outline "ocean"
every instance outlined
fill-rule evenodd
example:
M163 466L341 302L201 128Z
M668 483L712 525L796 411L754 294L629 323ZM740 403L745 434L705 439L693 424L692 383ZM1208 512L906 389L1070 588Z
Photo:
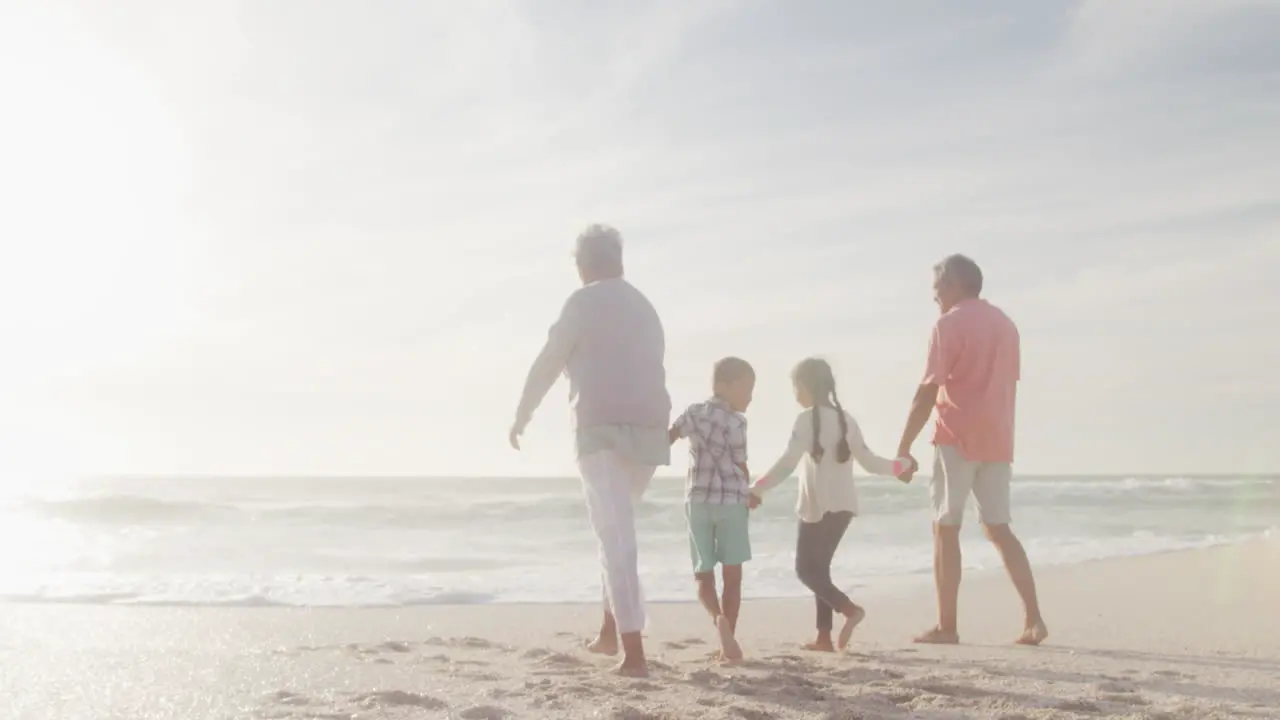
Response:
M588 526L577 479L228 478L224 479L147 478L85 480L0 496L0 601L37 603L366 607L435 604L597 601L601 594L596 546ZM1280 521L1280 477L1019 477L1014 488L1015 526L1037 567L1232 543L1274 532ZM927 580L932 572L927 477L904 486L888 479L859 477L861 513L838 553L832 573L846 589ZM641 571L646 597L653 602L691 600L690 560L683 523L683 480L658 478L638 512ZM745 595L754 598L803 596L793 572L795 483L791 481L769 495L752 520L753 559L746 572ZM998 568L998 557L971 521L963 532L966 568Z

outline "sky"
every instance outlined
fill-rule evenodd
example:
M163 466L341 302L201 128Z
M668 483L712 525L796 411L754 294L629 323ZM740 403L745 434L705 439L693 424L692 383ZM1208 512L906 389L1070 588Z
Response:
M574 468L564 382L550 392L517 455L505 443L526 371L576 278L570 254L575 234L593 221L614 224L625 237L628 278L650 297L665 320L670 391L677 408L708 396L712 362L731 353L752 361L760 378L749 416L752 458L761 467L783 448L796 411L787 372L800 358L819 354L834 363L841 397L879 453L893 452L922 368L932 320L931 266L948 252L966 252L985 268L987 296L1018 322L1024 339L1016 469L1033 474L1280 472L1280 2L1259 0L1006 0L969 3L778 0L633 2L408 2L18 0L0 8L0 337L0 484L64 473L251 474L572 475Z

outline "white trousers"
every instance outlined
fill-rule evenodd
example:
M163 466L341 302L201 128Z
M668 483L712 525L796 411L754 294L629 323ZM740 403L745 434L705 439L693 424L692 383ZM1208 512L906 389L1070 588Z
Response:
M655 472L655 467L638 464L610 450L605 450L580 458L578 462L591 525L598 539L606 609L614 615L620 633L641 632L645 626L645 615L638 571L638 553L634 509L649 485Z

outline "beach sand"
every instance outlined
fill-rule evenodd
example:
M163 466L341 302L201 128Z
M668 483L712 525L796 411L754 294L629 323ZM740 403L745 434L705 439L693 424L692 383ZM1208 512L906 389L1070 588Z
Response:
M809 600L747 602L739 629L749 659L735 667L712 660L714 630L696 604L653 605L647 638L654 674L647 680L628 680L608 673L610 662L580 649L598 622L598 607L565 605L436 607L389 609L185 608L64 605L0 605L0 717L12 719L169 718L321 718L328 720L419 718L615 718L621 719L946 718L1280 718L1280 543L1260 541L1237 546L1041 569L1038 580L1052 636L1043 648L1014 647L1009 642L1022 627L1017 600L1007 580L998 573L971 573L962 591L962 642L958 647L912 647L908 638L932 623L932 589L927 585L858 596L870 612L847 655L803 653L798 645L811 637L813 606Z

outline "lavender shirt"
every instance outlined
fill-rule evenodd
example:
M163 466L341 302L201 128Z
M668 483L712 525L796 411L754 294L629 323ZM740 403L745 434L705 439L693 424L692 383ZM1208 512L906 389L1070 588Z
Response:
M608 448L628 456L635 462L657 466L670 464L670 445L666 435L672 406L665 384L665 334L656 310L641 292L621 278L595 282L574 292L566 302L528 376L517 414L517 425L525 426L561 372L568 375L579 458Z

